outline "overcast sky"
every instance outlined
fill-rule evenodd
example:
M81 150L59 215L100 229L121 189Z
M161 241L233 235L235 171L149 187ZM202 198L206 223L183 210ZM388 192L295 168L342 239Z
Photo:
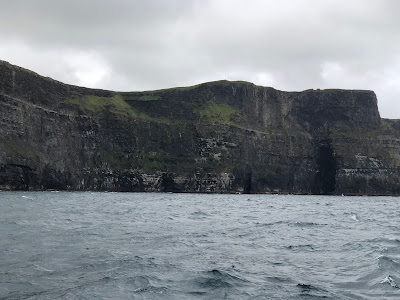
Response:
M316 88L370 89L376 91L381 117L400 118L400 0L141 0L0 0L0 59L32 70L38 73L70 84L122 91L145 90L191 85L203 82L223 79L249 81L259 85L274 87L281 90L294 91Z

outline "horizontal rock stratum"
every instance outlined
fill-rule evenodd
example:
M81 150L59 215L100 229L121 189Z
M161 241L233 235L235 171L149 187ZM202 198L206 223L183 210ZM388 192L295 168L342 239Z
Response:
M244 82L217 81L194 86L142 92L118 92L85 88L65 84L40 75L0 60L0 190L48 190L155 191L236 193L343 194L400 195L400 121L381 119L378 111L376 95L373 91L351 90L308 90L300 92L285 92Z

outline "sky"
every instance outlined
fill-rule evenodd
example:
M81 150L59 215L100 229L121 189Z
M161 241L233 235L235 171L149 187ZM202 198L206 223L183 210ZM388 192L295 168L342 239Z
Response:
M366 89L376 91L381 117L400 119L400 0L121 0L0 0L0 59L69 84L120 91L138 91L190 85L217 80L240 80L287 91L299 91L314 88Z

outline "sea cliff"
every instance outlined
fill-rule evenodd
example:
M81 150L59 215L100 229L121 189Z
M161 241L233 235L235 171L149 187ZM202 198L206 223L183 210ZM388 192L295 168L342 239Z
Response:
M201 84L195 86L143 92L120 92L91 89L68 85L0 60L0 189L13 190L49 190L154 191L236 193L266 193L400 195L400 121L380 119L375 92L359 90L308 90L300 92L286 92L245 82L220 81Z

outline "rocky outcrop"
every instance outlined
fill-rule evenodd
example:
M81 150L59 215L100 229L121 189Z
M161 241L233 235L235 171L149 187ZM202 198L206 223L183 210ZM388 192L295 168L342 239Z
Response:
M372 91L340 90L309 90L301 92L284 92L243 82L218 81L189 87L143 92L118 92L88 89L64 84L4 62L0 62L0 189L44 190L48 189L71 190L146 191L245 193L381 194L394 195L400 194L400 125L399 121L380 119L375 95Z

